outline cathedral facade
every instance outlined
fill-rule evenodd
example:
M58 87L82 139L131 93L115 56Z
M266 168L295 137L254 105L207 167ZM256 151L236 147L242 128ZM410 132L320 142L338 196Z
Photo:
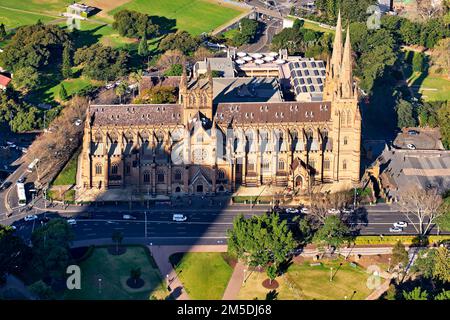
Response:
M299 102L293 101L271 102L238 102L213 104L213 82L211 70L203 77L188 77L184 71L179 87L179 100L177 104L117 105L89 105L85 124L81 159L81 172L77 183L81 190L95 189L102 190L113 188L132 188L137 192L154 195L210 194L236 191L239 186L254 187L265 185L285 187L295 191L307 191L312 185L335 184L348 188L358 183L360 176L361 116L358 104L358 92L352 76L352 54L348 28L345 42L342 46L342 33L336 32L332 55L326 66L326 77L323 90L323 102ZM340 16L336 30L342 30Z

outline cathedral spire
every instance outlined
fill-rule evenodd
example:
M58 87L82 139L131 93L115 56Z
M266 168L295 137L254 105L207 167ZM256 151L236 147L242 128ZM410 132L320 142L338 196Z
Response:
M352 52L350 38L350 33L349 26L347 26L346 40L345 43L342 61L340 81L342 96L344 98L353 98L353 86L352 63Z
M341 13L339 9L335 35L333 46L333 50L331 60L331 68L330 70L333 78L339 77L338 76L340 71L340 67L342 58L342 28Z

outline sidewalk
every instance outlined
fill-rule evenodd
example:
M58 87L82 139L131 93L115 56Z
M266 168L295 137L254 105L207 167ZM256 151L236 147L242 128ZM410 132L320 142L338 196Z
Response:
M236 300L244 280L245 273L244 271L246 267L245 265L240 262L238 262L235 267L232 275L229 281L223 296L222 300Z

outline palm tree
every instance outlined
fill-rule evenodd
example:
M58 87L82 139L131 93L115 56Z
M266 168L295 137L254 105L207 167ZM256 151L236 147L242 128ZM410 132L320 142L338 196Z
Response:
M112 239L116 244L116 252L118 255L119 250L118 248L120 243L122 242L123 238L123 233L117 230L115 230L112 235Z
M130 82L139 84L138 85L138 95L140 95L140 82L142 81L143 75L143 71L141 70L136 71L138 72L132 72L129 76L129 78ZM133 88L133 93L135 96L135 88Z
M135 285L140 278L141 276L141 268L137 267L138 268L134 268L130 270L130 274L131 280L132 278Z
M115 91L116 95L118 96L120 100L120 104L122 104L122 96L126 93L128 86L129 85L125 82L121 82L117 87Z

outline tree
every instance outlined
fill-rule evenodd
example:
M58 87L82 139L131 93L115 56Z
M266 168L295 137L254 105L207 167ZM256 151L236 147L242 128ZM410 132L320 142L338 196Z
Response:
M416 126L416 121L414 116L414 112L413 105L409 102L405 100L402 99L401 98L396 107L398 120L398 124L397 124L399 128L409 127L413 127Z
M2 22L0 25L0 41L5 40L7 38L7 34L5 26Z
M142 80L143 76L143 72L142 70L138 70L138 71L130 73L129 77L129 81L133 84L137 84L138 91L138 95L140 95L140 83ZM136 87L133 88L133 93L135 93L135 91Z
M118 255L119 251L119 246L120 244L123 240L123 233L117 230L115 230L112 235L112 239L116 244L116 252Z
M266 271L267 275L270 280L270 284L272 284L272 281L276 278L277 274L277 269L275 265L272 265L268 266Z
M420 274L424 277L430 279L446 283L450 282L450 253L448 249L444 247L436 248L424 249L420 251L416 260L411 270Z
M284 261L288 253L296 247L296 243L291 232L288 227L287 220L280 221L279 214L265 214L261 216L254 216L247 219L242 215L235 217L233 221L233 229L228 230L228 248L229 252L235 255L239 258L245 259L249 265L262 267L273 261L277 266Z
M9 227L0 225L0 286L5 280L5 276L10 273L14 273L22 271L24 267L28 262L30 251L28 246L26 246L22 239L14 234L14 230Z
M411 187L404 192L400 197L400 205L405 215L420 236L423 236L427 234L438 218L444 214L441 210L442 198L436 189L430 189L426 190L416 187ZM418 221L418 222L411 220L415 217Z
M148 89L143 90L142 94L135 98L133 102L137 104L157 104L176 103L177 99L178 99L177 94L177 90L175 87L167 86L155 86Z
M418 72L423 72L425 69L425 55L422 53L415 53L413 57L412 66L413 64L413 71Z
M199 46L200 42L199 38L191 36L188 32L179 30L175 33L171 33L162 39L159 45L159 49L163 51L172 50L180 50L183 54L188 55L196 51Z
M116 87L115 91L116 95L119 97L120 104L122 104L122 99L123 95L127 92L128 86L128 84L124 81L123 81Z
M12 79L12 83L16 90L27 92L32 90L38 87L40 82L39 79L39 74L37 70L35 68L31 67L26 67L19 69L14 73L14 77Z
M147 57L149 53L148 45L147 41L147 37L146 37L145 33L144 33L139 44L138 50L138 54L143 57Z
M54 300L56 297L55 293L51 287L41 280L40 280L29 286L29 291L39 299L42 300Z
M102 45L98 43L88 47L84 47L77 50L74 55L74 62L75 64L83 67L82 72L86 77L96 80L110 81L126 75L129 68L128 61L129 63L129 57L126 51L120 50L116 50L111 47Z
M68 98L68 94L63 83L61 83L59 93L59 97L62 101L66 101Z
M122 36L134 38L151 36L155 36L159 35L159 25L153 22L151 17L149 15L129 10L120 10L114 14L113 29L118 30L119 34Z
M450 116L450 100L446 102L448 103L442 105L439 109L437 113L437 117L441 134L442 140L444 146L447 150L450 149L450 120L449 122Z
M318 229L313 238L313 243L317 243L319 247L323 247L325 245L329 248L331 247L338 248L346 241L348 240L349 230L347 226L336 216L329 216L324 220L324 224Z
M67 221L60 219L53 219L46 224L36 229L31 236L32 245L32 256L31 266L40 277L48 277L52 279L61 279L65 276L66 269L70 261L70 255L69 251L71 242L74 237L73 231Z
M442 292L441 292L434 297L435 300L450 300L450 290L444 290L443 288Z
M442 4L432 0L416 0L417 7L417 11L421 16L424 19L430 19L437 16L441 15L443 11Z
M450 77L450 38L444 38L446 39L441 39L434 48L432 55L432 61L433 65L437 67L439 72L445 73L449 79Z
M165 70L176 64L182 65L184 62L185 58L183 54L180 50L174 49L176 50L169 50L164 53L158 60L157 62L157 66Z
M133 280L134 284L137 284L137 281L140 279L141 275L141 268L137 267L130 270L130 278Z
M403 296L405 300L428 300L428 292L425 290L423 290L419 287L417 287L412 290L413 291L407 292L408 291L403 291Z
M210 50L202 46L201 46L195 51L194 56L195 61L199 61L204 60L207 58L210 58L214 56L213 52Z
M62 58L62 74L65 79L71 78L72 76L72 69L71 52L71 48L69 44L67 42L64 46Z
M164 72L164 75L167 76L181 76L183 71L183 66L180 64L174 64L168 69Z
M394 246L392 250L392 261L391 261L394 266L399 265L403 268L407 266L409 259L408 253L403 244L400 240L394 245Z

